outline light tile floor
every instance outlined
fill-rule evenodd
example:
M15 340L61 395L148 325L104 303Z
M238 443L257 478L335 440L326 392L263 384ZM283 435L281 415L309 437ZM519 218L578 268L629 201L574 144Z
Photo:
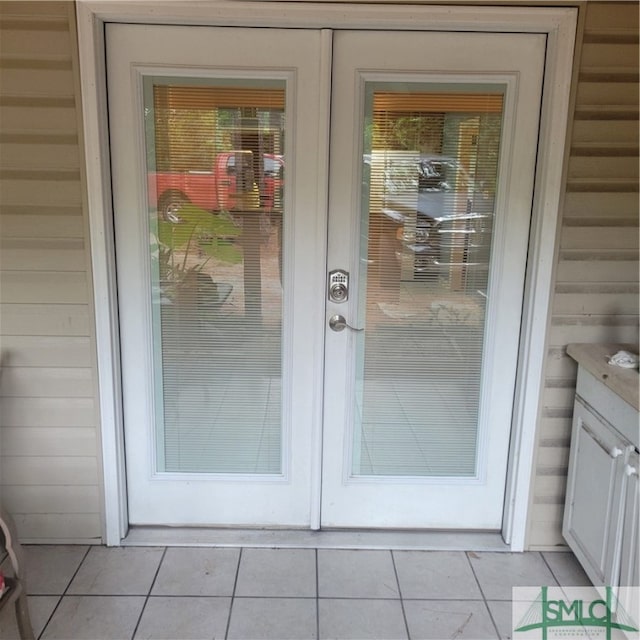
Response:
M487 552L239 548L27 546L26 550L31 612L37 638L44 640L199 639L285 640L290 639L470 640L510 638L512 586L587 585L588 579L570 552L516 554ZM18 638L12 611L5 609L0 617L0 639Z

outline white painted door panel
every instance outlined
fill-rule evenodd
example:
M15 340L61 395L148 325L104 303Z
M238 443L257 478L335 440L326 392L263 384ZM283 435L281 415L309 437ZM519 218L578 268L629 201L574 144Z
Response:
M338 313L363 332L327 330L322 511L325 527L456 528L497 529L501 527L532 199L545 45L543 35L345 32L334 35L328 269L345 269L351 273L351 291L347 303L328 303L327 318ZM492 117L494 166L491 190L479 174L482 161L475 149L481 141ZM468 239L481 237L481 224L492 228L490 249ZM445 179L446 166L455 169L456 177ZM501 104L498 118L492 99ZM484 263L485 276L476 275Z
M321 114L327 112L321 66L321 31L126 25L108 25L106 38L122 356L123 391L129 519L131 524L310 525L312 435L319 427L315 397L322 364L317 336L322 332L324 245L316 241L319 229L325 229ZM220 180L219 189L240 188L239 164L218 178L189 155L197 145L204 154L211 144L211 164L229 150L244 149L252 136L258 139L250 169L261 174L234 204L197 204L193 186L171 190L172 203L150 187L152 174L158 186L168 160L173 178ZM180 324L175 286L181 266L191 267L199 260L198 269L216 283L202 314L194 323ZM226 239L198 234L198 243L183 232L193 213L180 208L186 197L203 208L216 208L210 220L225 221L225 234L233 236L231 249ZM165 226L170 226L167 238L184 237L172 247L170 278L156 265ZM269 199L279 198L280 156L285 167L282 210L263 200L262 181L271 181ZM211 133L195 135L179 129L188 119L196 132L209 125ZM253 162L255 155L264 155L264 167Z

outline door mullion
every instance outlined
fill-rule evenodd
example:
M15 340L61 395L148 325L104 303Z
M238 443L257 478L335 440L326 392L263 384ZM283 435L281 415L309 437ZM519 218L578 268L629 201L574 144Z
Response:
M316 381L312 438L310 494L310 529L319 530L321 526L323 436L324 363L324 340L326 300L325 290L327 262L328 230L329 148L331 120L331 96L333 53L333 29L322 29L320 41L320 63L319 82L321 99L318 137L319 143L318 151L319 163L317 190L318 196L316 205L317 215L318 249L323 257L324 268L316 275L316 284L322 304L323 312L316 323L318 340L316 349L317 361L322 363L322 371Z

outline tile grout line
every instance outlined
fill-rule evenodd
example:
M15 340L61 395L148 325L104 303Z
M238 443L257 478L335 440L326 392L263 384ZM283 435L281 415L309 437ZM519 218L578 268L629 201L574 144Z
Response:
M164 549L147 593L137 621L132 633L131 638L134 639L138 629L143 615L147 605L152 590L155 585L160 569L167 553L168 547L164 547Z
M242 560L242 556L244 548L240 546L235 578L232 592L227 622L224 638L227 640L230 628L231 617L232 615L234 603L236 595L236 591L239 577L239 573L240 565Z
M401 587L397 569L394 552L393 550L389 550L396 579L400 600L401 608L407 636L407 640L411 640L411 635L409 629L404 603L404 600Z
M553 569L542 552L538 552L544 563L546 565L557 584L560 588L563 588L563 586L560 582L559 578L556 575Z
M316 574L315 578L316 588L316 640L320 640L320 634L319 611L319 601L320 603L319 594L319 569L318 554L318 550L316 547L315 552L315 566Z
M283 599L281 598L296 600L317 600L316 596L269 595L236 595L235 600L244 600L249 599L253 600L274 599ZM158 594L152 597L163 597L175 599L219 599L230 598L230 595L202 594ZM361 598L337 598L340 599L363 599ZM86 594L86 597L93 597L93 594ZM119 597L116 595L109 595L106 597ZM372 598L382 600L387 598ZM124 596L128 598L133 596ZM82 594L74 594L77 595L84 595Z
M551 565L548 561L543 552L538 552L543 561L549 570L553 578L556 582L558 587L565 596L569 595L567 591L566 592L566 587L570 587L572 585L565 585L561 584L560 579L556 575Z
M556 576L555 573L549 564L541 551L533 551L535 552L530 552L532 555L537 554L540 558L545 566L548 568L551 575L553 579L556 583L556 585L546 585L549 586L556 586L562 588L559 580Z
M487 600L483 600L486 609L488 613L489 617L491 621L494 626L496 632L496 636L499 640L502 637L498 628L498 626Z
M484 604L495 630L496 634L496 638L501 639L501 634L497 624L487 600L486 596L483 590L472 563L469 554L473 552L466 551L464 552L477 585L480 592L482 596L482 600Z
M62 594L58 596L58 601L56 605L51 613L38 636L38 640L40 640L45 632L49 624L57 611L71 584L75 578L91 550L93 546L89 545L87 549L73 574L69 580ZM33 594L27 594L30 595L35 595Z

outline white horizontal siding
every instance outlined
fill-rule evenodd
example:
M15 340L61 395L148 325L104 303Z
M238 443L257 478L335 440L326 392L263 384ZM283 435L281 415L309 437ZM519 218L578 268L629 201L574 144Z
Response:
M20 336L42 338L35 347L47 350L48 346L56 341L45 337L54 336L63 336L78 340L76 347L68 341L61 343L62 347L75 350L79 345L89 346L90 322L89 311L86 305L54 305L30 303L26 304L12 304L0 304L0 315L2 322L3 345L5 349L15 351L24 347L24 344L19 344ZM15 361L12 356L9 365Z
M569 163L569 179L578 178L582 180L587 180L591 179L599 181L605 179L616 179L632 181L637 181L638 175L638 162L636 157L603 157L599 155L594 157L572 157Z
M72 2L0 2L0 145L0 345L3 367L0 382L0 489L5 506L14 514L20 536L29 541L99 541L101 534L101 509L96 394L95 343L92 336L91 292L80 176L81 161L76 106L76 74L73 37L70 27L73 16Z
M0 407L0 415L2 427L93 427L95 423L94 404L93 399L66 397L62 398L22 397L4 397Z
M78 170L80 165L79 160L79 152L76 139L74 143L36 142L42 138L33 134L21 134L7 139L17 142L3 142L2 146L3 150L0 159L0 169L18 165L25 169L67 169ZM45 136L45 139L53 138L53 135ZM69 139L74 139L71 135Z
M544 459L544 465L539 464L539 467L549 467L553 469L560 469L566 472L569 458L569 446L559 446L555 443L555 439L551 438L552 445L546 446L541 442L539 443L540 451L540 457ZM539 491L535 494L537 498L551 496L544 496Z
M566 193L564 205L564 217L565 227L568 217L583 219L594 217L599 217L603 219L622 217L631 219L635 223L637 222L638 206L638 195L634 193Z
M531 544L532 548L550 549L557 548L561 550L566 550L566 544L561 536L558 532L558 528L561 524L563 515L563 504L547 504L540 502L549 496L538 493L535 497L531 509L531 513L530 520L531 524L530 531L530 539L535 540L535 544Z
M8 21L21 21L40 22L44 16L49 20L57 18L61 24L66 25L66 21L68 16L68 10L65 2L53 2L50 0L29 0L30 8L26 13L23 5L25 0L3 0L3 5L2 16Z
M572 313L563 316L555 314L553 318L549 333L549 343L555 346L565 346L571 343L595 343L600 342L637 344L638 338L638 320L637 313L626 315L585 315Z
M583 47L581 62L582 68L607 68L618 69L622 67L629 68L631 71L637 64L639 53L638 44L602 43L592 43L586 42ZM616 39L614 31L609 34L611 39Z
M91 368L71 367L24 367L12 366L11 373L0 387L0 398L17 397L24 397L57 398L61 396L83 398L92 398L94 393L93 377Z
M98 479L97 475L98 471L95 456L45 456L0 456L1 469L0 474L0 481L6 485L48 486L53 485L83 485L96 486Z
M99 499L97 486L71 486L67 485L43 486L15 486L5 487L2 495L3 501L9 511L15 513L44 514L81 514L90 513Z
M3 303L51 303L74 304L88 303L87 277L85 272L60 272L8 271L4 270L0 275L0 286L2 293Z
M76 131L77 121L74 99L68 98L49 101L45 99L33 97L17 99L13 97L0 96L0 119L3 129L14 131L31 131L52 130L72 134Z
M555 347L548 350L546 362L546 380L548 385L550 380L564 379L569 381L569 384L573 387L577 372L577 365L574 360L567 355L564 347Z
M69 30L40 30L33 28L29 29L29 24L21 24L26 28L15 29L16 20L5 18L5 26L1 32L2 42L1 51L10 51L12 56L23 58L32 58L37 56L41 60L45 60L53 56L62 56L70 62L69 51ZM48 27L53 21L43 23ZM66 27L66 22L60 22ZM41 23L32 23L34 26Z
M101 516L99 511L92 513L88 511L76 514L70 514L65 512L41 514L37 513L23 513L14 509L13 516L19 534L24 540L45 543L57 543L64 541L83 543L98 543L102 540L100 536L101 524Z
M569 252L565 252L557 272L557 282L576 282L581 278L589 282L638 282L637 262L630 254L621 252L620 259L605 258L600 260L594 259L585 259L583 254L579 253L579 259L573 258Z
M578 101L583 104L600 105L610 104L612 101L620 105L626 105L637 106L639 98L638 86L633 83L613 83L597 82L583 82L579 87L577 95Z
M96 435L94 427L85 428L81 427L10 427L2 426L0 430L0 450L2 456L20 457L35 456L60 457L70 456L95 457L97 453Z
M0 269L10 269L16 271L43 271L84 272L86 265L86 257L83 239L61 239L3 238L0 241Z
M94 361L91 354L92 342L89 337L69 337L30 335L12 336L4 335L2 339L2 347L4 356L6 360L3 370L3 376L2 385L7 384L4 380L11 377L12 367L52 367L67 366L90 367ZM67 397L72 397L70 392Z
M586 39L593 33L598 34L604 32L616 35L620 33L626 34L630 30L637 34L638 16L638 10L637 3L633 2L618 2L605 1L601 2L589 2L589 6L588 11L585 17L586 33Z
M544 416L541 422L540 431L540 440L541 446L548 446L551 441L564 441L568 442L570 439L572 423L571 417L554 417ZM549 462L545 459L546 468L549 468ZM538 468L543 468L541 464Z
M37 96L44 95L58 97L66 97L74 93L74 79L71 69L60 69L50 68L46 69L32 68L0 68L0 83L5 94L12 95L20 94Z
M562 293L556 292L554 299L553 314L576 315L632 315L638 311L638 302L637 285L634 286L634 291L627 291L620 287L615 288L611 285L604 285L613 288L613 292L597 287L591 287L580 293Z
M638 121L637 120L617 121L575 121L573 125L573 143L592 142L599 142L614 145L617 143L625 143L638 140ZM592 101L591 104L606 104L608 101L608 93L602 94L597 102ZM622 87L627 88L626 83Z
M14 205L50 206L65 207L80 207L82 203L79 179L79 172L74 171L73 175L58 180L54 179L40 178L37 174L31 173L34 179L16 179L10 174L2 180L2 192L0 192L0 205L7 211Z
M544 475L539 478L538 483L542 495L557 497L557 499L561 499L566 489L566 483L567 481L566 474L562 475Z
M573 403L574 397L574 388L565 380L561 378L547 378L546 385L543 391L543 407L569 406Z
M638 344L638 3L589 2L586 6L584 44L582 50L561 234L546 365L545 388L541 404L534 486L529 524L529 548L556 548L565 545L561 531L577 364L566 355L566 345L573 342L614 342Z
M592 249L601 251L622 250L631 249L638 250L638 236L633 229L626 227L608 227L605 219L601 227L565 225L562 231L561 242L561 250L575 249L582 250Z
M1 218L2 237L6 239L11 238L45 238L84 239L84 226L79 207L76 215L73 208L65 207L57 209L51 206L43 211L43 207L35 207L22 206L10 208L13 213L8 213Z

